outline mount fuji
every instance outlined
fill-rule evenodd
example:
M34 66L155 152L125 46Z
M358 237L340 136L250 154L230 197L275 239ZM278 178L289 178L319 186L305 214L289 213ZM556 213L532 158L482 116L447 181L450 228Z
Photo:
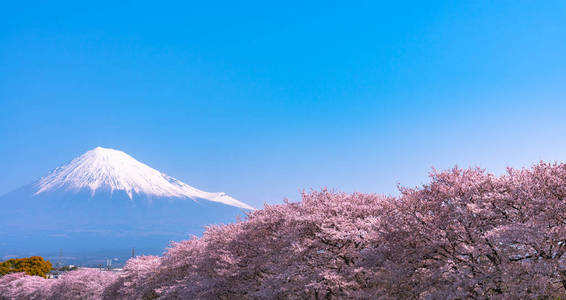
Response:
M81 262L87 261L91 263L110 257L123 257L129 255L132 248L136 248L138 253L159 254L171 240L186 239L189 234L201 234L206 225L232 222L254 208L223 193L210 193L195 188L143 164L124 152L112 149L97 147L74 159L69 163L55 169L37 181L0 197L0 257L31 255L54 255L60 251L71 254Z

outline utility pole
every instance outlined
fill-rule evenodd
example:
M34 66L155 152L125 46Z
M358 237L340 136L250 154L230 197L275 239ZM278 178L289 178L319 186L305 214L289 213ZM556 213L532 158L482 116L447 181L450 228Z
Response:
M131 257L134 258L135 256L135 249L133 246L132 250L132 254Z
M60 269L62 268L62 249L60 249L59 254L57 265L57 268Z

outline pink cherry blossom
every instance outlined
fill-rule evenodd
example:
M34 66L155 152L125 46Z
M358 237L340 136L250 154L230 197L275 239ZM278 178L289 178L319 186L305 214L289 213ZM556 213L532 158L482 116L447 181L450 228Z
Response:
M0 299L282 299L517 299L562 298L566 295L566 164L540 163L529 169L510 169L504 176L496 176L479 169L455 169L431 174L429 183L420 187L400 188L401 196L394 197L357 193L349 194L325 190L303 193L301 202L270 205L250 213L246 219L231 224L210 226L202 236L171 244L162 257L144 256L130 259L121 274L97 271L74 271L56 281L19 274L8 274L0 279Z

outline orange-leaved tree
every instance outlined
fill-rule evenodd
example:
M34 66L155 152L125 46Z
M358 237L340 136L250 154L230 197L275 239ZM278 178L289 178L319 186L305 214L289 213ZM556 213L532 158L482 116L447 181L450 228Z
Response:
M46 277L46 275L52 268L52 264L48 261L39 256L33 256L28 258L22 258L10 259L0 263L0 275L4 275L9 273L24 272L29 275L33 275L37 276Z

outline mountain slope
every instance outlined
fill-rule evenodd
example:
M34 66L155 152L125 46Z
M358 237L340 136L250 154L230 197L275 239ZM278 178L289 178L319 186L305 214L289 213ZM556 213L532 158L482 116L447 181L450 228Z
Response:
M206 225L232 222L254 208L223 193L211 193L199 190L141 163L122 151L97 147L73 160L68 164L57 168L36 182L0 197L0 259L6 255L23 255L57 253L61 248L66 252L74 252L80 263L85 256L98 257L92 253L105 252L104 257L119 257L129 254L132 246L147 253L159 254L170 240L186 239L188 234L200 234Z
M134 194L156 197L189 198L194 200L203 199L246 209L254 208L223 193L210 193L199 190L154 169L136 160L122 151L98 147L89 151L65 165L56 169L48 175L38 181L36 195L59 190L74 191L89 189L93 195L98 189L125 191L131 200Z

